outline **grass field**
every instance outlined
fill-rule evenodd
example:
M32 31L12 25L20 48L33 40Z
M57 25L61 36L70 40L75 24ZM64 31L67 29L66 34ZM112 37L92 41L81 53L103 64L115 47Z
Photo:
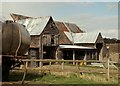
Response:
M107 81L105 76L106 76L105 74L91 73L81 73L83 74L76 72L76 71L74 67L75 66L66 66L64 71L61 71L58 66L53 66L53 69L51 66L51 70L48 72L49 71L44 71L40 72L39 69L29 69L27 70L27 74L25 79L25 83L30 84L116 84L118 83L118 79L114 74L112 75L111 76L109 80L110 81ZM20 82L22 79L23 74L23 70L12 70L10 73L10 78L9 76L10 82L13 82L20 83ZM96 69L96 71L99 70L103 70L100 68L96 68L92 67L94 68L92 69L89 67L82 67L82 70L87 71L95 70ZM44 68L49 68L49 66L48 66ZM68 70L69 69L71 70Z

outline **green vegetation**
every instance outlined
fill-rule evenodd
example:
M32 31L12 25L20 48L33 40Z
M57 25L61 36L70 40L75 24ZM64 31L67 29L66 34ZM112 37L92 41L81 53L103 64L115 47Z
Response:
M32 84L117 84L117 79L113 78L109 80L111 81L107 81L103 75L101 74L81 74L83 75L79 74L73 73L63 76L65 75L57 75L49 73L45 73L41 72L43 73L38 73L38 71L34 70L28 70L28 72L25 79L25 83ZM20 71L16 70L18 71L11 71L9 79L10 79L10 82L18 81L18 82L22 80L23 72L24 71ZM65 73L63 72L58 72L61 73Z

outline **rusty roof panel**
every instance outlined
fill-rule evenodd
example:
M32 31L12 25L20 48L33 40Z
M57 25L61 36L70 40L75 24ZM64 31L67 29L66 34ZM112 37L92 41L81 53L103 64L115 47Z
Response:
M76 24L70 23L64 23L68 30L74 33L78 33L83 32Z
M66 26L65 26L63 22L61 22L55 21L56 26L58 27L59 31L65 31L69 32L69 31Z
M68 39L64 32L64 31L68 32L69 31L65 26L63 22L61 22L55 21L55 23L59 31L60 36L59 39L59 44L71 44L70 40Z

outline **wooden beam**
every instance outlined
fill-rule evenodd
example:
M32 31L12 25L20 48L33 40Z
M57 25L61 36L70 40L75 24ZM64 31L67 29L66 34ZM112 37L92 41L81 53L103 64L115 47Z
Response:
M74 63L75 59L75 50L73 50L73 65L75 65L75 61Z

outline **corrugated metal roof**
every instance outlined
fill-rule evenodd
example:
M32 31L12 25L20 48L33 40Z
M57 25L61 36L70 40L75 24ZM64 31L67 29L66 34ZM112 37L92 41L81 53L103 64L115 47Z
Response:
M60 36L59 39L59 44L71 44L70 40L67 38L64 32L64 31L68 31L66 32L70 31L66 28L68 27L65 27L64 23L62 22L55 21L55 23L59 31Z
M74 33L78 33L83 32L76 24L70 23L64 23L68 30Z
M95 43L99 34L100 33L76 33L64 32L69 39L70 41L74 41L75 44L80 43Z
M13 13L10 14L10 15L13 19L15 21L24 19L31 18L33 17L31 17L25 16Z
M66 31L69 32L69 31L66 26L65 26L63 22L61 22L55 21L56 26L58 27L59 31L64 31L62 32Z
M25 25L31 36L32 35L40 35L44 29L48 22L50 18L50 16L46 16L46 17L32 18L24 19L16 21L19 22L21 24Z
M92 47L87 47L74 45L59 45L60 49L97 49Z

